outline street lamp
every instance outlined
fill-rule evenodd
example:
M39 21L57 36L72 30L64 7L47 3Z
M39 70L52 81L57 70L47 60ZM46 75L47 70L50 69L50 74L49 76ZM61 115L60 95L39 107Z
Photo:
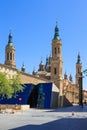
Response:
M83 79L86 75L87 77L87 69L84 70L84 71L79 74L79 105L83 107ZM84 73L84 77L83 75Z
M79 76L79 106L82 106L83 108L83 80L82 71Z

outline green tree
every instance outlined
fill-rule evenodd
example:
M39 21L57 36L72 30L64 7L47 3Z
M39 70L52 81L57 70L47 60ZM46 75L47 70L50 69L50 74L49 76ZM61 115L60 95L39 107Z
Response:
M18 71L17 76L14 77L11 81L11 85L13 92L13 97L16 97L18 92L24 91L23 90L23 86L21 85L21 81L19 77L20 77L20 73Z
M13 91L9 81L7 78L5 73L0 72L0 94L2 97L3 99L4 97L11 98L12 97Z
M8 79L5 73L0 72L0 95L2 98L6 98L4 97L9 98L16 97L18 92L23 91L23 86L21 84L19 76L19 73L17 73L17 74L14 78L10 79Z

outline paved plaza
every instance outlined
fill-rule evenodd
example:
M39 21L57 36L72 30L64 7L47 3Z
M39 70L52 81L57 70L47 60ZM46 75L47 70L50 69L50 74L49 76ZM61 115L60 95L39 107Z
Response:
M87 106L82 107L84 108L78 106L74 106L74 107L63 108L54 110L44 110L30 109L26 111L18 112L13 113L15 114L5 113L1 113L0 116L0 130L87 130Z

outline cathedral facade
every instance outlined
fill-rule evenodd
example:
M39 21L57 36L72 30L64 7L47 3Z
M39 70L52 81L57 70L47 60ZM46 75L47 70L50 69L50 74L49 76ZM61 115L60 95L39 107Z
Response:
M54 34L54 36L52 42L52 52L51 56L47 57L46 60L46 64L44 65L42 61L40 62L38 71L36 73L34 70L32 74L30 74L26 73L24 65L22 67L20 73L21 83L24 84L29 83L36 84L43 83L47 83L51 82L55 84L57 89L59 90L58 99L58 107L61 107L79 103L79 73L83 72L82 71L82 64L80 59L80 55L78 54L77 58L76 67L76 81L74 84L73 81L71 73L68 80L68 77L65 71L64 77L63 74L63 66L62 49L62 42L59 33L59 29L57 25L57 23L55 29ZM12 38L12 34L10 32L8 39L8 43L5 48L5 62L4 64L0 64L0 72L4 72L7 73L7 77L10 79L16 75L19 70L16 68L15 55L15 50L16 50L13 44ZM86 101L87 101L87 91L83 90L83 102Z
M36 72L33 71L33 75L38 76L36 77L41 77L55 83L56 87L57 86L59 90L58 103L60 107L64 106L69 105L69 103L73 104L74 102L75 104L79 103L79 76L82 71L82 64L80 59L80 55L79 53L77 57L76 68L76 78L75 76L76 81L77 82L73 83L72 75L70 73L69 80L67 75L65 71L64 77L62 73L63 71L63 66L62 49L62 42L59 34L59 30L57 24L56 25L54 33L54 37L52 41L52 52L51 56L46 58L46 64L44 65L42 61L40 62L38 71ZM86 101L87 101L87 91L84 91L83 89L83 102Z

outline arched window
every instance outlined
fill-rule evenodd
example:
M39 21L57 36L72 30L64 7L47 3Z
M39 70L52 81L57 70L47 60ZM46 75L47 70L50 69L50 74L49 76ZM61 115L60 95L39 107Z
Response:
M12 51L10 54L10 60L12 60Z
M56 47L54 51L55 53L56 55Z
M7 60L9 60L9 53L7 53Z

